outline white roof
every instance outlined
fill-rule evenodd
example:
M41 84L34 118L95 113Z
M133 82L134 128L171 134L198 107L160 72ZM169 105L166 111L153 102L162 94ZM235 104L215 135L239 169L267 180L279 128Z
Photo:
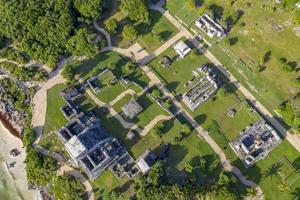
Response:
M71 157L75 159L79 157L80 155L86 151L88 150L85 147L80 141L76 135L74 136L66 143L65 142L65 147L66 149L69 153Z
M189 48L183 41L179 41L178 43L174 45L175 50L179 50L179 51L183 52L187 49L189 49Z
M141 159L139 159L136 163L139 168L143 174L147 173L151 168L146 162L143 158Z

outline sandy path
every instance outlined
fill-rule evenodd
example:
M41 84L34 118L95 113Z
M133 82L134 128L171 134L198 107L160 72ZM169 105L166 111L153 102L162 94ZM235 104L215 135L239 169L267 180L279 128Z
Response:
M146 125L140 134L142 136L144 136L151 131L151 129L155 127L155 125L161 121L166 121L172 119L172 116L160 115L159 115L155 117L151 122Z

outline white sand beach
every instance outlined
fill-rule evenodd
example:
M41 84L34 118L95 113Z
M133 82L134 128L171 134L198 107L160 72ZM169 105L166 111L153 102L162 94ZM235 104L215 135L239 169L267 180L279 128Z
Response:
M1 147L0 156L0 199L11 200L15 200L19 199L24 200L30 200L34 199L34 195L35 191L33 190L28 190L28 184L26 178L25 165L23 162L25 158L25 150L21 141L21 140L10 134L6 129L0 121L0 149ZM14 158L10 153L10 150L16 148L22 153ZM14 168L7 168L6 163L10 163L15 162Z

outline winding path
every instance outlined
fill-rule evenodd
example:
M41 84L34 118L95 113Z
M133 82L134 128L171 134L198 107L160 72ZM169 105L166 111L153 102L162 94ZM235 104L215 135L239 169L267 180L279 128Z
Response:
M170 116L164 115L159 115L157 116L149 123L145 126L143 130L140 134L142 136L144 136L152 130L150 129L153 129L158 122L162 121L166 121L172 119L172 116L168 115Z
M172 93L171 93L165 88L163 84L157 76L145 65L142 65L150 61L152 60L150 59L145 59L146 57L154 59L148 55L150 54L145 53L145 57L140 60L141 67L146 75L147 75L153 84L157 84L164 95L170 97L173 101L177 108L177 109L181 111L183 115L190 123L197 132L199 137L204 139L212 148L216 154L220 157L221 162L225 170L228 171L232 172L241 182L243 184L248 187L253 187L257 189L259 199L263 199L263 192L262 190L257 184L250 180L247 180L238 168L234 166L232 166L222 150L218 145L208 134L194 119L182 106L175 98ZM126 50L121 50L123 51L116 51L119 53L125 56L132 57L128 52L124 54L122 52ZM172 41L169 44L164 47L166 48L172 45ZM139 51L143 51L142 47Z
M240 90L243 94L252 104L276 129L279 133L283 136L300 152L300 136L296 134L290 134L272 114L253 96L251 92L240 83L222 64L214 55L195 39L195 37L181 24L176 20L176 18L171 15L168 11L164 10L161 6L157 5L151 5L150 8L154 10L156 10L160 12L176 27L183 32L185 37L191 41L195 47L201 51L223 74L234 84L236 88ZM146 61L145 64L147 63Z
M99 100L93 93L89 88L87 91L87 93L96 104L101 107L106 107L109 111L109 113L119 121L123 127L127 129L134 130L139 133L142 131L141 128L136 125L136 124L125 121L121 115L113 109L114 108L110 106Z
M47 90L58 84L64 83L66 82L60 74L62 70L65 63L73 59L74 58L70 57L63 60L58 64L58 66L55 71L53 71L48 74L49 78L48 81L41 85L37 92L35 94L32 101L33 109L33 114L31 123L36 133L36 139L33 144L34 149L38 152L44 155L49 156L55 159L61 166L59 172L64 171L78 179L84 184L89 200L95 200L93 189L87 179L79 172L65 164L67 161L63 156L57 153L49 151L39 145L39 142L41 138L45 121L47 109Z
M109 33L104 29L100 27L96 21L93 21L93 23L94 27L106 37L107 42L107 46L110 47L112 46L111 37Z

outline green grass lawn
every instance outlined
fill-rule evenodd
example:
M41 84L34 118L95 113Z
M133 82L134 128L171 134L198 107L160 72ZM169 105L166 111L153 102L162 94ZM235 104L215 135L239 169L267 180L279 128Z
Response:
M146 136L141 137L133 146L132 145L131 151L134 157L137 158L141 155L148 149L154 150L157 149L161 142L168 143L166 142L171 142L172 140L182 129L180 122L174 119L169 119L171 120L165 121L163 122L164 126L164 128L162 131L162 137L160 138L153 136L150 131Z
M188 82L188 81L192 79L192 71L199 67L203 64L208 62L207 58L203 55L195 56L191 53L182 59L178 61L175 61L175 59L178 55L173 48L174 47L171 47L168 49L151 62L150 65L161 79L166 83L166 86L169 91L174 91L181 94L185 92L185 89L184 84ZM159 63L160 59L164 56L168 56L172 58L173 62L171 66L167 68L162 67Z
M109 52L104 52L97 55L93 58L82 61L75 61L70 64L73 68L76 74L78 75L85 80L92 76L94 72L100 72L107 68L111 69L114 74L119 78L125 73L124 70L124 66L129 60L129 58L127 58L115 52L111 51Z
M129 19L125 17L123 13L119 11L112 16L112 18L117 19L119 27L118 28L117 34L112 35L112 41L115 46L122 48L128 48L136 42L140 44L148 53L151 53L162 45L166 41L176 34L178 31L174 25L170 22L158 11L150 10L150 15L151 23L150 25L146 24L136 24L136 28L138 32L138 36L137 39L131 42L126 40L122 37L122 31L125 25L132 24Z
M227 38L237 38L237 44L229 46L226 40L220 43L220 46L230 52L228 57L226 52L222 51L218 46L211 47L211 50L221 62L223 62L236 77L271 111L275 110L280 104L294 95L299 91L300 85L296 83L296 78L300 76L300 72L288 73L283 70L279 62L279 58L286 58L287 61L299 66L300 60L299 47L300 39L293 30L294 26L293 23L287 23L292 21L292 12L279 9L274 12L271 8L274 4L270 2L264 2L258 1L252 2L250 7L245 4L248 2L240 1L236 1L235 6L231 8L228 4L224 4L219 0L213 1L224 8L224 12L230 12L234 9L242 9L244 12L240 20L231 30ZM256 66L262 60L264 60L264 56L269 51L269 56L264 63L265 69L260 72L251 72L251 63ZM240 65L234 66L236 59L242 59L246 65ZM276 31L275 28L279 26L283 27L281 31ZM243 22L245 26L239 25Z
M176 34L178 31L174 25L159 12L158 11L150 10L151 25L150 26L146 24L140 24L136 27L140 35L139 36L137 40L137 41L141 46L145 48L148 53L152 52L158 48L166 41Z
M175 16L187 26L190 26L196 19L198 15L197 13L197 9L191 9L187 8L187 4L186 1L180 0L170 0L172 1L167 1L166 5L166 9L169 10L170 13Z
M132 182L127 179L128 178L119 179L115 176L113 174L110 170L105 170L98 178L91 182L92 186L94 189L96 198L98 198L102 195L104 191L109 192L115 190L122 192L122 193L124 196L124 198L129 198L134 192L134 188L131 187L132 183L131 185ZM123 187L125 188L127 189L123 189ZM128 186L129 188L126 187Z
M106 52L98 54L97 56L92 59L81 61L83 62L74 61L76 62L71 63L76 74L80 76L82 79L86 80L95 74L95 72L99 73L106 68L108 68L115 74L118 79L121 79L123 76L133 82L128 85L118 82L115 84L109 86L105 86L105 88L96 95L102 102L108 103L111 101L127 89L130 88L138 92L142 91L140 87L146 87L150 81L149 79L139 67L130 73L126 73L126 71L124 68L125 64L129 61L129 58L124 57L115 52L111 51L110 52Z
M126 90L126 88L119 82L117 83L112 85L105 88L101 91L99 93L95 94L98 99L105 103L108 103L115 99L116 97Z
M148 96L145 94L136 99L139 104L143 109L139 114L132 119L126 118L125 120L136 124L141 127L144 127L153 120L156 116L161 115L169 115L166 111L161 108L157 103ZM124 103L123 106L125 103L124 101Z
M125 96L120 100L113 105L114 110L119 113L123 112L122 111L122 106L123 106L130 101L133 97L129 94L128 94Z
M65 104L63 99L60 96L60 91L67 87L63 84L58 84L60 85L56 85L49 90L47 92L47 111L46 115L45 124L43 128L43 133L40 141L40 145L51 151L63 151L63 146L57 136L55 132L56 130L60 128L68 122L60 110L60 107Z

